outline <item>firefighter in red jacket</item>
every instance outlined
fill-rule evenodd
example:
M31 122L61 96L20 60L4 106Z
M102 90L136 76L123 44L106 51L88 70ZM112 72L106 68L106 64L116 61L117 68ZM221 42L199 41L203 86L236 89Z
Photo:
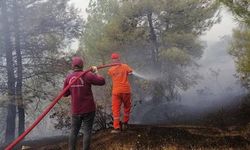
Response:
M71 97L71 130L69 138L69 148L70 150L74 150L76 149L77 137L78 134L82 124L83 124L83 150L88 150L90 146L91 137L93 122L94 122L95 112L96 109L92 91L91 88L92 85L98 85L100 86L105 84L105 79L101 76L97 74L97 69L94 65L92 68L92 72L87 73L76 81L69 89L64 95L65 97L70 95ZM73 73L69 74L65 80L64 84L64 88L65 87L77 77L83 70L83 65L84 63L81 57L73 57L72 62Z

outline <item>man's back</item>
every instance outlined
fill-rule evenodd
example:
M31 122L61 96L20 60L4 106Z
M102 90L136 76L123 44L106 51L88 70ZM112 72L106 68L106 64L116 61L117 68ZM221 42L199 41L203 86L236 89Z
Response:
M109 69L108 73L111 77L113 82L113 88L112 92L113 94L122 93L130 93L131 91L130 82L129 84L128 76L130 72L131 74L132 70L127 64L122 64L118 66L112 67Z
M104 85L105 83L105 79L102 77L89 72L90 73L87 73L76 81L69 89L65 94L64 96L68 96L71 95L71 108L72 114L76 114L74 115L81 114L95 111L95 105L93 95L91 88L91 85ZM82 71L76 71L67 76L67 77L65 81L64 86L65 87L73 81L81 72Z

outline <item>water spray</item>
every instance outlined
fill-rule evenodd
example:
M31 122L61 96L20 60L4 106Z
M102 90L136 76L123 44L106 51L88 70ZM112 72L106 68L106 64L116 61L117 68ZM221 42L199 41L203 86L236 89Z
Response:
M155 75L151 74L152 75L143 75L140 73L133 71L133 73L132 74L137 77L140 78L147 80L155 80L159 78L159 75Z
M27 129L17 138L9 145L4 149L7 150L12 150L14 147L15 146L35 127L37 126L37 125L47 114L55 105L63 96L64 94L71 86L73 84L82 76L83 76L87 73L91 71L92 70L91 68L81 73L67 86L62 90L59 94L46 108L38 117L28 129ZM120 63L114 63L112 64L105 65L99 66L96 68L99 69L115 66L120 65Z

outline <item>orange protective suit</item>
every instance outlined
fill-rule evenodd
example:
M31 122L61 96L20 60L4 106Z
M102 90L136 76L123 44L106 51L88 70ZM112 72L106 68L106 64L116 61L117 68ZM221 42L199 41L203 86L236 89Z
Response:
M124 112L123 117L124 115L123 121L124 123L128 123L129 119L129 116L131 108L131 87L128 78L129 74L132 73L132 69L126 64L120 64L122 65L112 67L109 69L108 74L111 76L113 84L112 93L112 104L113 120L114 118L113 125L115 129L121 128L120 127L120 114L121 106L123 103L124 108Z

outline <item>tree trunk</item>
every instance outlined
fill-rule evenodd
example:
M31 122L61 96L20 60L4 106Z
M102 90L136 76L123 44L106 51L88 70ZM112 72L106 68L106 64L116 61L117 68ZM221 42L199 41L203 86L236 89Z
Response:
M7 79L7 86L9 102L7 109L8 110L7 114L7 118L6 122L7 122L5 137L5 142L9 142L13 140L15 137L15 131L16 107L14 95L15 93L15 80L14 73L13 60L13 56L12 51L13 51L11 43L10 31L8 17L9 16L7 11L6 0L2 0L1 2L2 10L3 29L4 43L4 48L6 57Z
M156 70L159 74L161 70L158 70L162 67L160 67L159 56L159 50L158 45L157 38L153 24L152 16L152 12L150 10L147 14L148 22L149 24L150 40L153 45L153 47L151 51L152 53L152 66L154 69L155 72ZM152 85L153 89L153 101L155 104L159 104L162 100L164 95L164 89L161 83L159 83L156 81L154 81Z
M19 16L18 18L19 11L19 7L18 2L19 1L15 0L13 2L14 10L13 8L14 16L14 25L15 43L15 48L17 60L17 74L16 87L15 92L16 90L16 99L18 107L18 120L19 118L18 125L18 133L19 135L23 133L25 128L25 114L23 101L22 92L22 80L23 82L22 75L23 70L22 61L22 57L20 43L20 33Z
M158 62L159 58L158 60L159 55L158 52L159 54L158 48L157 39L153 24L152 17L152 12L150 11L147 15L149 25L150 33L150 39L153 45L152 52L153 67L154 66L156 66L157 68Z

